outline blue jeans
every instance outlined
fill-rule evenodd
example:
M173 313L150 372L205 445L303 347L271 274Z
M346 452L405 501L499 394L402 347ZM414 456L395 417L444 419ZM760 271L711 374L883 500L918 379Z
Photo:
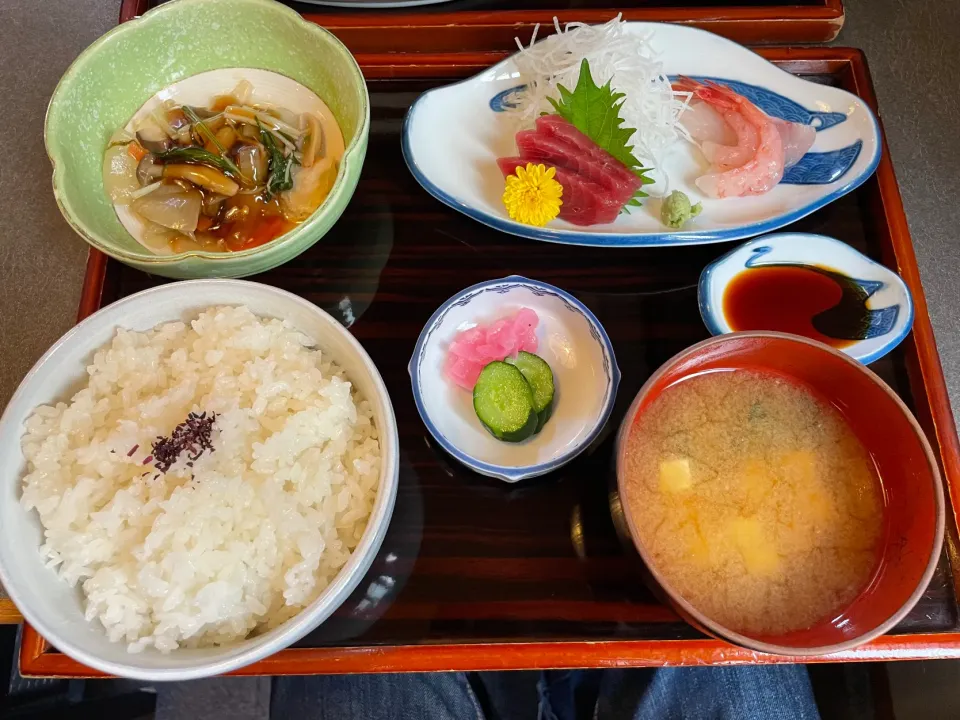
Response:
M681 720L817 720L819 715L804 665L780 666L697 668L666 668L655 670L549 671L542 673L441 673L327 676L275 678L271 685L268 678L221 678L158 688L157 720L183 720L202 717L206 720L515 720Z

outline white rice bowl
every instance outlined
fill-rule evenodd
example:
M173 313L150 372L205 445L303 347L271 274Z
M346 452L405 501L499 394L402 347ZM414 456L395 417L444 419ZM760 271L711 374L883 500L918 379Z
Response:
M362 536L376 495L380 455L370 404L356 393L337 365L327 360L308 338L280 320L261 320L245 307L210 308L189 324L173 322L143 333L120 329L109 347L98 351L87 370L90 382L67 403L41 407L28 419L22 445L30 470L23 481L23 506L38 511L47 537L41 553L69 584L81 583L86 599L86 618L100 620L112 641L126 641L132 653L151 645L162 651L237 641L253 630L274 628L314 600L346 562ZM165 473L151 464L153 439L170 434L191 413L215 414L212 449L196 456L185 450Z
M0 441L9 444L18 415L22 455L17 479L10 478L12 463L0 460L5 493L0 501L0 578L27 618L59 649L103 671L140 678L182 679L229 671L278 650L310 631L344 600L369 566L384 536L396 493L396 428L386 391L372 363L350 334L319 309L285 292L243 281L209 280L168 285L128 298L89 318L55 345L28 375L0 422ZM158 437L166 437L192 413L215 414L207 449L187 447L168 468L151 452ZM77 355L88 367L70 381L57 372L58 355ZM29 525L43 529L36 545L25 541L12 553L10 533ZM266 296L247 306L218 304L241 289ZM357 353L346 373L332 358ZM71 593L80 605L55 616ZM16 516L9 502L12 488L20 497ZM199 292L193 302L183 299L189 285ZM157 316L184 319L156 324ZM91 627L101 635L90 647ZM217 304L197 306L205 295ZM318 322L333 333L316 333ZM70 345L89 344L86 354ZM44 405L27 407L31 396ZM170 313L174 305L194 308ZM310 336L298 331L312 323ZM338 350L329 358L322 346Z

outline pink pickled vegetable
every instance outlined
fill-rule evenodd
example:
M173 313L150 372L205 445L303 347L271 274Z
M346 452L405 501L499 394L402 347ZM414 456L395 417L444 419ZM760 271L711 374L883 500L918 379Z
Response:
M472 391L482 369L491 362L504 359L521 351L536 352L538 345L536 334L539 318L535 311L528 308L523 308L512 315L499 319L488 325L481 325L458 333L450 345L444 367L445 374L459 386Z
M447 356L444 369L447 376L458 385L468 390L472 390L484 366L483 363L468 360L451 352Z

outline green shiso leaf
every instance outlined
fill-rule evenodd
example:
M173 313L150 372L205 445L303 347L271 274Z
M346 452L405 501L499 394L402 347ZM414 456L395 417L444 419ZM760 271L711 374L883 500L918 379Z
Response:
M646 185L654 181L646 175L652 168L644 168L633 153L632 145L628 144L636 129L625 126L619 112L626 95L612 90L610 80L603 86L597 86L592 77L588 60L584 59L581 64L577 86L572 92L562 85L558 85L560 99L548 98L556 113L575 126L601 148L622 163ZM646 197L646 193L639 189L633 199Z

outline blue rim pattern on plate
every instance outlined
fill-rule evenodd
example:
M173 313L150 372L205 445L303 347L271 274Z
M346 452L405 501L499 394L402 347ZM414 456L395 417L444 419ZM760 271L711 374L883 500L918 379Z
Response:
M430 182L414 160L410 140L410 128L418 108L431 91L419 96L405 115L402 137L402 150L405 163L419 184L432 196L446 205L491 228L505 233L536 240L561 244L600 247L642 247L705 244L743 239L780 229L807 216L857 188L874 173L880 161L881 144L877 142L876 151L863 172L829 194L803 207L775 218L728 230L698 231L677 231L651 234L629 233L589 233L566 230L560 231L526 225L488 213L462 202ZM879 125L874 113L868 113L876 135L880 137ZM469 78L454 84L458 85L474 80Z
M756 105L768 115L804 125L812 125L819 132L830 128L847 120L847 115L839 112L810 111L801 104L765 87L740 81L710 76L686 75L690 79L700 82L710 81L724 85ZM672 75L668 77L672 83L679 79L679 75ZM819 121L818 125L813 123Z
M786 169L780 184L789 185L816 185L829 184L842 178L852 167L858 158L863 146L863 140L858 140L849 146L835 150L820 152L807 152L798 162Z
M592 311L572 295L552 285L513 274L508 277L476 284L461 291L446 301L433 313L421 332L408 365L408 372L411 378L413 396L419 415L430 433L445 451L467 467L483 474L518 480L545 474L571 461L591 444L604 428L613 409L621 376L611 342L603 327ZM464 306L481 294L491 292L503 294L515 287L526 288L536 295L557 297L569 311L582 315L588 322L592 336L603 348L603 365L607 380L607 384L601 412L594 427L585 439L570 451L548 462L535 465L516 467L502 466L479 461L458 449L431 421L422 400L419 368L425 356L426 344L451 308Z
M753 239L729 251L706 266L701 273L698 283L698 307L703 322L712 336L722 335L733 331L722 328L717 318L722 310L712 306L709 301L709 288L713 272L735 254L752 245L776 240L781 237L809 235L809 233L777 233ZM907 320L900 332L892 336L888 341L871 353L861 356L855 354L851 351L856 347L856 343L841 350L863 364L868 365L883 357L897 347L909 333L912 328L915 312L912 295L899 275L856 250L838 239L818 234L817 237L842 247L846 251L860 255L865 262L879 267L897 279L904 291ZM751 256L746 266L753 260L755 256Z

